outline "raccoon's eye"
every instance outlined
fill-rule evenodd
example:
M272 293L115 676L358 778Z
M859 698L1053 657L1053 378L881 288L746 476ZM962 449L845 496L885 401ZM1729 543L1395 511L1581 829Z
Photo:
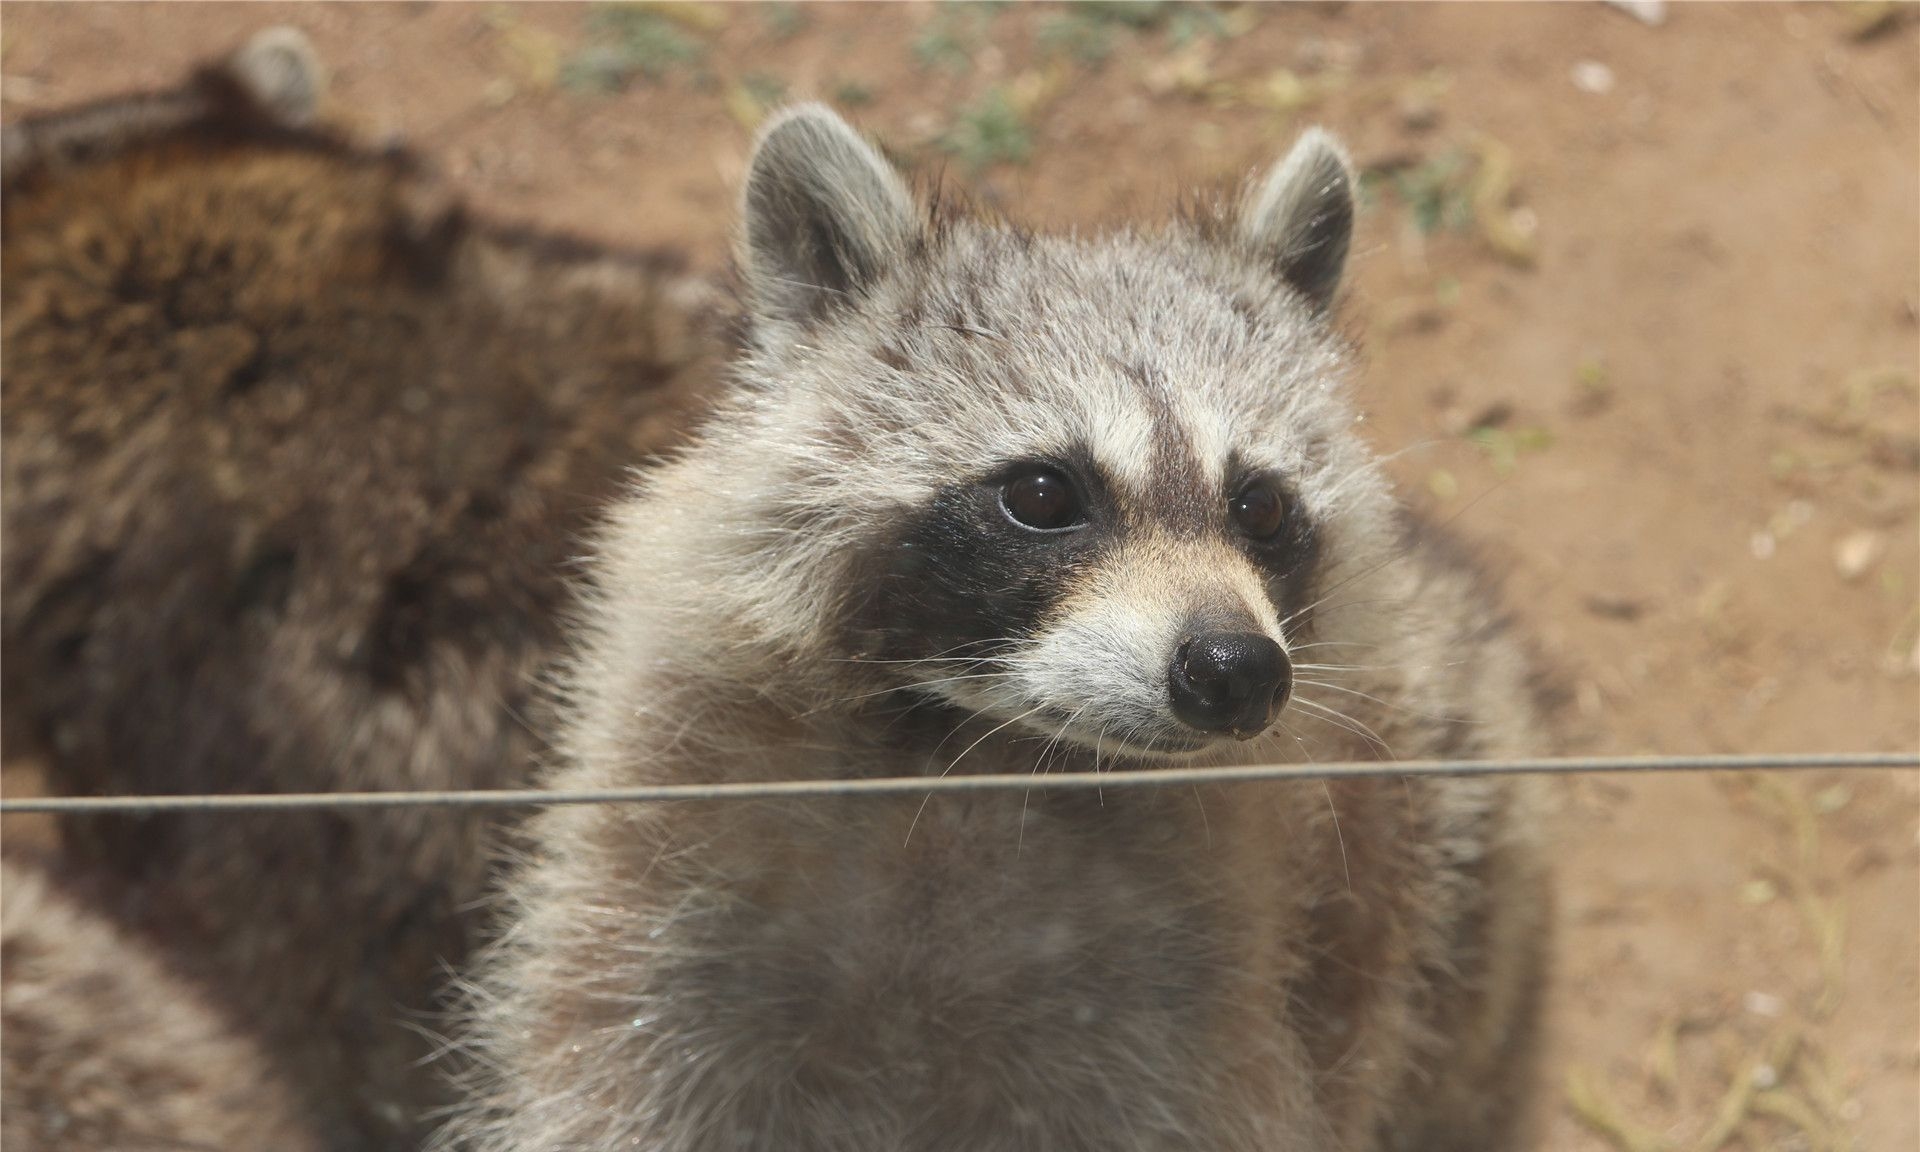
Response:
M1047 469L1039 469L1016 476L1006 484L1001 493L1002 506L1007 515L1020 526L1041 531L1053 531L1072 527L1084 521L1078 498L1070 481L1057 472Z
M1272 479L1255 479L1229 501L1229 514L1235 526L1248 537L1263 540L1274 536L1285 523L1288 511L1286 499Z

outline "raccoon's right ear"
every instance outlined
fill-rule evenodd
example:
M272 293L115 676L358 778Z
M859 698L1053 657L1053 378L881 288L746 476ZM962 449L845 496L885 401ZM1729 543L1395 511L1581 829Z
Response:
M901 178L878 152L832 111L820 104L800 104L774 117L762 130L751 157L742 204L742 262L756 315L801 325L819 317L838 300L860 293L906 253L918 219L913 200Z
M1269 256L1281 276L1321 312L1329 308L1343 273L1355 217L1354 184L1351 165L1336 138L1320 128L1310 128L1250 196L1240 219L1242 237Z

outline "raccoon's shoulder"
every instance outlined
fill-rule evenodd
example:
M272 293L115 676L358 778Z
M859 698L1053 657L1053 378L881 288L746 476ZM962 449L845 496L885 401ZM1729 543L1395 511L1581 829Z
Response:
M10 860L0 865L5 898L0 917L0 1143L19 1152L59 1149L87 1152L134 1148L263 1147L305 1152L319 1147L300 1121L292 1096L268 1068L262 1052L188 986L115 926L56 889L38 868Z
M1403 615L1411 658L1445 671L1435 689L1453 699L1432 709L1445 715L1457 711L1475 719L1472 725L1445 725L1442 739L1418 754L1466 758L1548 755L1566 742L1567 696L1563 672L1544 655L1516 620L1507 600L1501 563L1479 544L1450 524L1419 511L1399 509L1395 521L1398 553L1411 580Z
M1504 583L1496 563L1479 543L1462 534L1451 521L1438 519L1425 510L1397 506L1393 521L1397 546L1406 556L1419 581L1439 595L1459 601L1472 611L1460 621L1461 638L1490 639L1507 636L1516 626L1505 603Z

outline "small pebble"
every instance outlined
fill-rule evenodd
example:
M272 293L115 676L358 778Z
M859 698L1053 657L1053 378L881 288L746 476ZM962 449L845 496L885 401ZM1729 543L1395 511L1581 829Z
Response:
M1605 0L1609 5L1634 17L1647 26L1656 27L1664 23L1667 15L1667 6L1664 0Z
M1574 85L1578 90L1591 95L1604 95L1612 91L1615 86L1615 75L1612 69L1602 62L1591 60L1584 60L1575 64L1571 71L1571 78Z
M1851 581L1859 579L1879 560L1884 548L1884 540L1880 533L1869 529L1861 529L1852 532L1842 538L1835 550L1835 566L1842 578Z

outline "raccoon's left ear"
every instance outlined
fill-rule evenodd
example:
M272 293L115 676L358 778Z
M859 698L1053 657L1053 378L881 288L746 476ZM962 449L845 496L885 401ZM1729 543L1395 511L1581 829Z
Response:
M750 161L742 207L742 260L755 313L767 318L801 325L816 318L838 301L863 290L906 254L918 218L904 182L884 158L836 114L821 104L802 104L779 114L763 129Z
M1242 238L1269 256L1279 274L1318 310L1326 311L1339 285L1347 256L1355 212L1352 169L1343 149L1332 135L1319 128L1310 128L1250 195L1239 218Z

